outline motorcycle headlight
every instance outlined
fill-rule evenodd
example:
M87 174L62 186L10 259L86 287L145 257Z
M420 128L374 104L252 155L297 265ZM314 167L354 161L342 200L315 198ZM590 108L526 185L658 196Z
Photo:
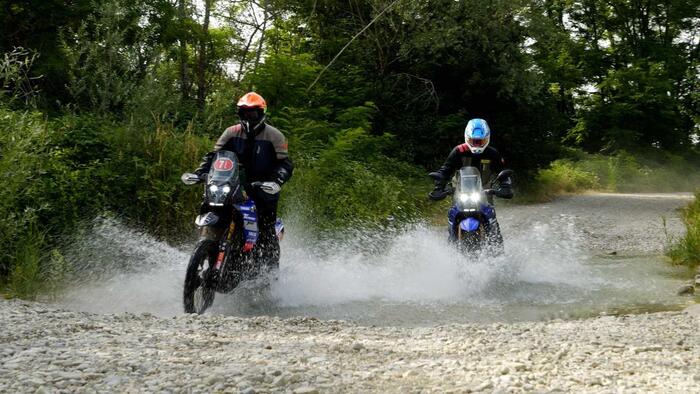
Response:
M474 193L461 193L459 194L459 198L460 202L465 203L469 202L476 203L480 201L481 197L481 193L477 192L472 192Z
M216 185L210 185L209 188L209 190L213 193L217 192L218 190L218 186Z
M224 185L226 186L223 186L222 190L224 194L228 194L229 193L231 189L229 185Z

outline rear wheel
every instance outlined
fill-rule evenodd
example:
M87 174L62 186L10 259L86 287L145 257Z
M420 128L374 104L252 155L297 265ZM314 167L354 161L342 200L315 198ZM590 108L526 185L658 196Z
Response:
M214 273L212 268L215 262L215 250L216 243L209 240L205 240L200 242L196 247L188 264L185 280L183 297L184 305L184 309L186 313L196 313L201 314L212 305L215 296L214 285L212 278Z

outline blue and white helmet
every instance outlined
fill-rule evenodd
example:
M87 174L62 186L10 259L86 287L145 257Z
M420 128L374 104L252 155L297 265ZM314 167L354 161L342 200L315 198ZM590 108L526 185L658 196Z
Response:
M470 119L464 131L465 141L470 150L474 154L481 154L489 144L490 138L490 129L486 121L480 118Z

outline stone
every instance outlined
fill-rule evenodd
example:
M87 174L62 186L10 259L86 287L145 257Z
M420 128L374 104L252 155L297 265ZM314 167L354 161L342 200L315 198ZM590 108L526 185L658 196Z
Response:
M492 382L489 380L487 380L482 383L474 388L473 391L477 392L491 389L494 387Z
M221 376L217 375L213 375L206 378L204 382L205 382L206 385L214 385L224 380L225 379Z
M273 380L272 385L275 387L282 387L287 385L289 381L289 379L287 375L282 375L277 377Z
M689 285L684 285L679 288L677 292L678 295L693 295L695 291L695 287L691 284L687 284Z
M294 394L317 394L319 393L318 389L312 386L301 386L293 391Z
M654 345L652 346L647 346L635 348L633 349L635 354L637 354L645 352L652 352L659 351L663 350L662 346Z

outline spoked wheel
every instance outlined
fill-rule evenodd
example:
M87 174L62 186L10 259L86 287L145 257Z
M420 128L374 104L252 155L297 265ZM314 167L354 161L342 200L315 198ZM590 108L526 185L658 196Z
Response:
M196 313L201 314L213 304L215 294L214 285L211 276L213 274L212 267L214 263L212 249L215 244L211 241L202 241L197 246L189 262L186 273L183 298L184 304L184 309L186 313Z
M479 252L484 244L485 238L485 230L483 225L480 225L476 231L466 232L468 231L462 231L461 228L458 228L458 243L459 247L463 253L474 253Z

